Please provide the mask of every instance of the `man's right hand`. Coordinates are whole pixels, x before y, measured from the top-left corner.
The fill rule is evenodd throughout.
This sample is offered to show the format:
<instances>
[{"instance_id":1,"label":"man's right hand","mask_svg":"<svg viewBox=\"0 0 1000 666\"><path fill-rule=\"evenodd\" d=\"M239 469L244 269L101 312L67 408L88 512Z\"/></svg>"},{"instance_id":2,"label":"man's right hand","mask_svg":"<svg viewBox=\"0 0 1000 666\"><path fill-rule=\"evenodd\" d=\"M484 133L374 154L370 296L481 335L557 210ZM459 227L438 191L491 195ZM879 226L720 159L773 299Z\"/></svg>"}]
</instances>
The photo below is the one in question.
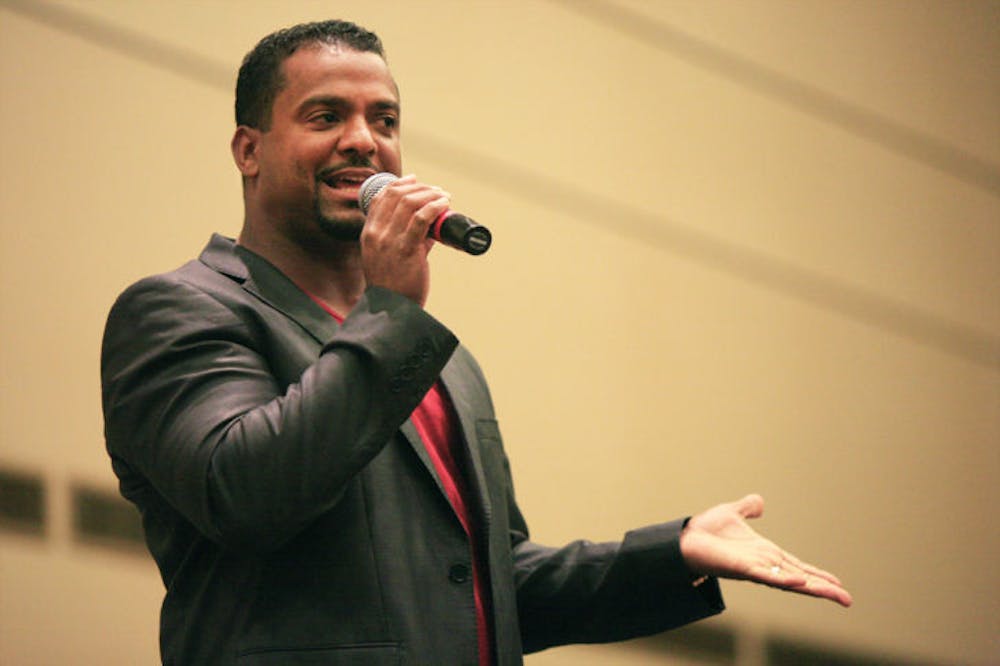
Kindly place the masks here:
<instances>
[{"instance_id":1,"label":"man's right hand","mask_svg":"<svg viewBox=\"0 0 1000 666\"><path fill-rule=\"evenodd\" d=\"M367 286L380 286L398 292L423 306L428 297L430 274L428 254L435 241L427 238L429 228L436 218L449 207L449 195L440 188L421 183L412 175L397 179L380 192L371 203L361 235L361 251L364 274Z\"/></svg>"}]
</instances>

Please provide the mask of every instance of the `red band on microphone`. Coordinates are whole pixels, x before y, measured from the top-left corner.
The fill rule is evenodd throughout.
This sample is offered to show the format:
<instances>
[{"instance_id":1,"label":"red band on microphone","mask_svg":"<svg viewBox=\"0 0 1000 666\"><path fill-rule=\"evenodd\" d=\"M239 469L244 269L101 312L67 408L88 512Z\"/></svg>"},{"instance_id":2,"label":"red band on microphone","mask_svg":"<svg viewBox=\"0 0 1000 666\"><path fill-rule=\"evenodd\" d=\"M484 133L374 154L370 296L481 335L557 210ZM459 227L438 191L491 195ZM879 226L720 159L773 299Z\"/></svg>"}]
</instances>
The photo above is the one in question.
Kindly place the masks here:
<instances>
[{"instance_id":1,"label":"red band on microphone","mask_svg":"<svg viewBox=\"0 0 1000 666\"><path fill-rule=\"evenodd\" d=\"M453 214L453 210L447 209L440 214L431 225L430 229L432 238L439 241L441 240L441 226L446 218Z\"/></svg>"}]
</instances>

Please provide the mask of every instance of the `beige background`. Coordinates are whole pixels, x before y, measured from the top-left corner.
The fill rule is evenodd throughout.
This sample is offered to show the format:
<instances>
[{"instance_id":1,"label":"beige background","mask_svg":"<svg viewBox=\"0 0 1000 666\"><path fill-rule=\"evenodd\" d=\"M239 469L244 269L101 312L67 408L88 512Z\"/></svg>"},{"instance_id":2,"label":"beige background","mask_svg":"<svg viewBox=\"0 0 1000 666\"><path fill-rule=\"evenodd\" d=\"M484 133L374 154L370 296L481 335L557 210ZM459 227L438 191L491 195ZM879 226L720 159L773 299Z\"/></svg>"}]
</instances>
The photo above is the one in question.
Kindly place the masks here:
<instances>
[{"instance_id":1,"label":"beige background","mask_svg":"<svg viewBox=\"0 0 1000 666\"><path fill-rule=\"evenodd\" d=\"M455 206L492 226L496 245L482 259L436 250L431 309L477 354L492 384L522 503L537 540L614 539L629 527L669 519L756 490L769 502L760 529L792 550L839 573L856 596L852 610L740 583L723 585L730 610L716 621L740 637L740 664L762 663L761 637L780 635L891 658L974 664L1000 663L1000 530L1000 293L1000 3L994 1L704 0L542 0L337 3L321 2L1 1L0 22L0 466L44 476L52 520L43 538L0 532L0 664L135 664L155 662L157 611L162 589L152 563L143 556L77 543L68 536L67 492L76 481L114 489L102 442L97 363L103 320L116 293L142 275L170 269L198 253L212 230L234 235L242 222L238 178L229 156L233 81L241 56L267 31L302 20L348 17L380 33L403 92L404 168L453 191ZM640 644L561 648L528 658L529 665L682 663Z\"/></svg>"}]
</instances>

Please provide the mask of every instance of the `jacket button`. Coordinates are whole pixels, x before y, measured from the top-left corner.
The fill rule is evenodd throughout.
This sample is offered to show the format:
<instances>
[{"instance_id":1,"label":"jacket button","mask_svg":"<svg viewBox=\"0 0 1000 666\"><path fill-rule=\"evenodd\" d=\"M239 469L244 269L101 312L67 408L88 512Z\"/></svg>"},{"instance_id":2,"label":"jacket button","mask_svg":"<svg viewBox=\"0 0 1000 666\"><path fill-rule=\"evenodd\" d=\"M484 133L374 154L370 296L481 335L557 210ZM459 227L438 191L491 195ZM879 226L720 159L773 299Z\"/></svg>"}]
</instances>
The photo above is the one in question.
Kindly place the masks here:
<instances>
[{"instance_id":1,"label":"jacket button","mask_svg":"<svg viewBox=\"0 0 1000 666\"><path fill-rule=\"evenodd\" d=\"M448 576L451 581L459 584L467 582L469 580L471 572L469 566L462 564L455 564L450 567Z\"/></svg>"}]
</instances>

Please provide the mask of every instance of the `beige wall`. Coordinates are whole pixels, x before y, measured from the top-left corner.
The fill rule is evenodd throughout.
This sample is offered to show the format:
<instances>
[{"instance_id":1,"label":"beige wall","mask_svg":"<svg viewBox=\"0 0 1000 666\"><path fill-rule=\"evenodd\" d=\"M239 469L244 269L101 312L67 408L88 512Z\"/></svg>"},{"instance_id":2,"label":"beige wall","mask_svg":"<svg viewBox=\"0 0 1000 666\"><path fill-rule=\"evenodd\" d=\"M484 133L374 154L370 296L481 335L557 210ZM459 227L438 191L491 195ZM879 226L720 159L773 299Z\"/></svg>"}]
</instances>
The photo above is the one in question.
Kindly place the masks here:
<instances>
[{"instance_id":1,"label":"beige wall","mask_svg":"<svg viewBox=\"0 0 1000 666\"><path fill-rule=\"evenodd\" d=\"M475 352L490 377L522 504L538 540L612 539L631 526L668 519L756 490L770 503L760 529L802 556L840 573L856 596L852 610L738 583L724 585L730 610L717 622L740 636L743 663L760 663L754 647L765 635L791 636L839 648L947 663L1000 662L1000 537L996 519L1000 482L1000 2L898 0L480 1L352 3L349 17L381 33L403 93L405 168L454 192L454 205L490 223L496 237L490 254L477 259L437 250L431 308ZM97 361L104 315L118 291L139 276L172 268L196 254L212 230L235 235L242 221L238 178L228 155L232 83L241 55L266 31L298 21L329 17L331 3L93 1L1 2L0 14L0 467L38 473L45 479L52 520L43 538L0 532L0 664L152 663L161 583L147 558L76 543L68 537L67 487L78 481L114 488L102 442ZM529 664L641 664L663 656L640 646L560 648L529 659Z\"/></svg>"}]
</instances>

